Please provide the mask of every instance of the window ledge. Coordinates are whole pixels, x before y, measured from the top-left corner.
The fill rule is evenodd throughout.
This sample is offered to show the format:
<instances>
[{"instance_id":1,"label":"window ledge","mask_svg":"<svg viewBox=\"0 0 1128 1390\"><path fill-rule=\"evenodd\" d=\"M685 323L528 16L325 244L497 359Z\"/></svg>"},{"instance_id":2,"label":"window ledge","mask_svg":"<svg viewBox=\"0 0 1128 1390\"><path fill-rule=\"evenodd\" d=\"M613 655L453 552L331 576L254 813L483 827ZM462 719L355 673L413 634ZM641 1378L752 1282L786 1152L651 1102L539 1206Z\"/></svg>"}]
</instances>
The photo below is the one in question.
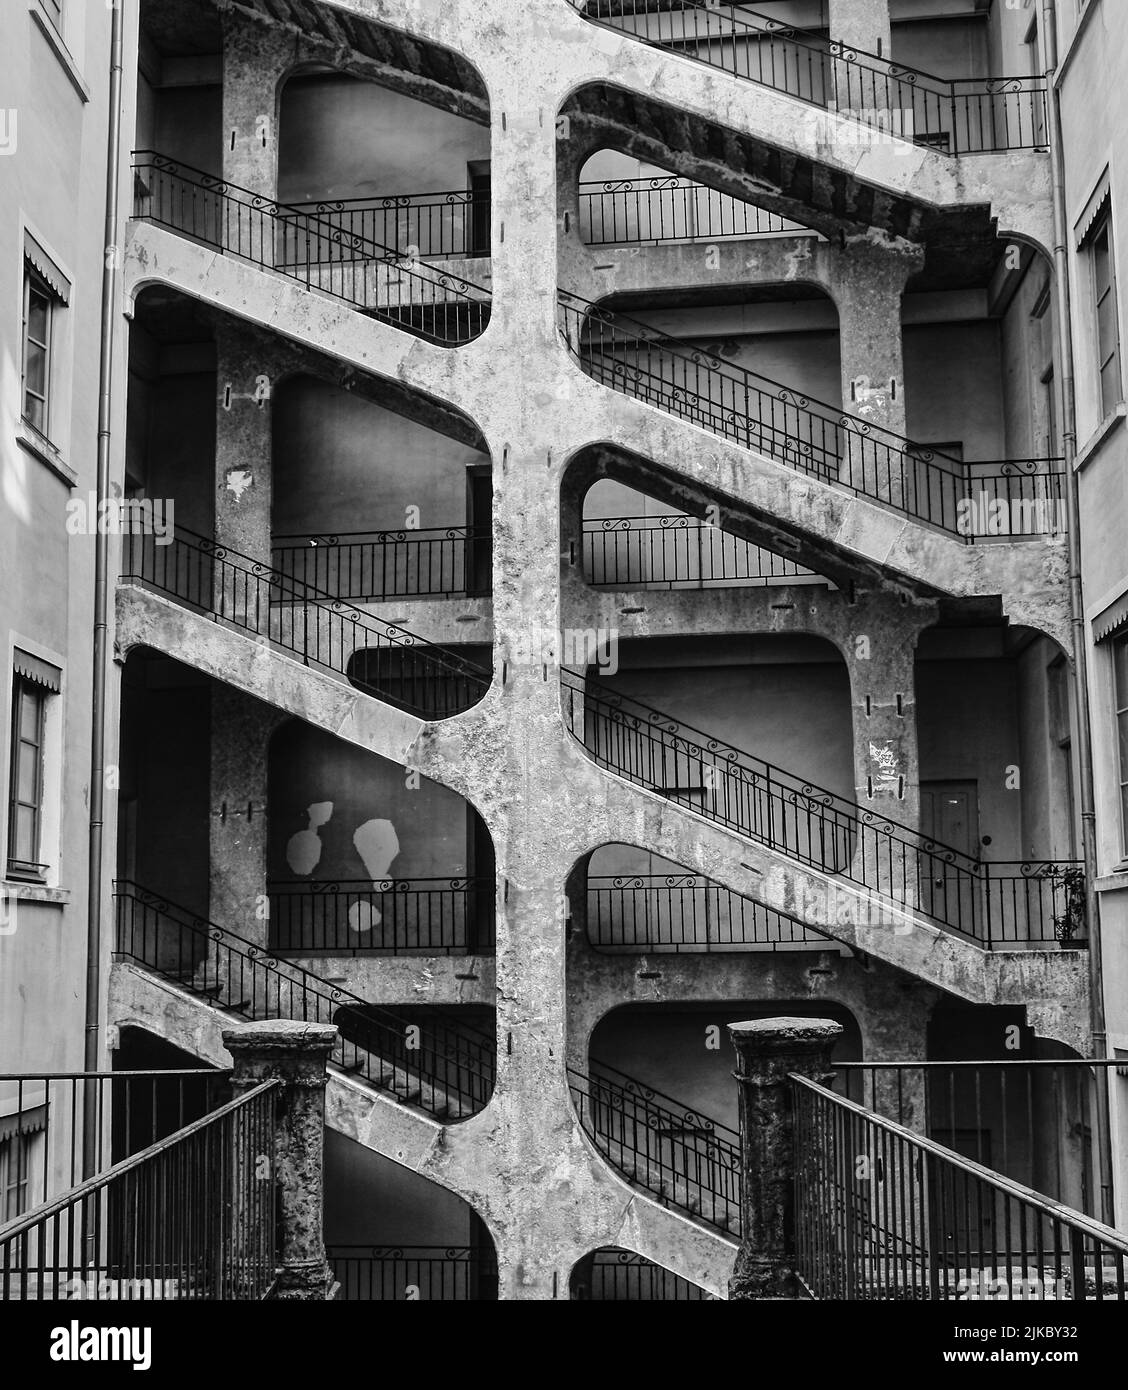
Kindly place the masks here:
<instances>
[{"instance_id":1,"label":"window ledge","mask_svg":"<svg viewBox=\"0 0 1128 1390\"><path fill-rule=\"evenodd\" d=\"M0 882L0 893L18 901L34 902L64 906L71 902L71 890L38 884L22 880L3 878Z\"/></svg>"},{"instance_id":2,"label":"window ledge","mask_svg":"<svg viewBox=\"0 0 1128 1390\"><path fill-rule=\"evenodd\" d=\"M1076 471L1082 471L1101 450L1107 439L1128 416L1128 405L1122 401L1107 415L1077 454L1074 466Z\"/></svg>"},{"instance_id":3,"label":"window ledge","mask_svg":"<svg viewBox=\"0 0 1128 1390\"><path fill-rule=\"evenodd\" d=\"M21 419L18 423L16 437L17 443L54 473L71 489L78 485L78 474L47 439Z\"/></svg>"},{"instance_id":4,"label":"window ledge","mask_svg":"<svg viewBox=\"0 0 1128 1390\"><path fill-rule=\"evenodd\" d=\"M51 20L42 13L37 3L33 2L30 8L31 16L43 34L59 61L72 85L82 101L88 103L91 97L90 89L83 79L77 65Z\"/></svg>"}]
</instances>

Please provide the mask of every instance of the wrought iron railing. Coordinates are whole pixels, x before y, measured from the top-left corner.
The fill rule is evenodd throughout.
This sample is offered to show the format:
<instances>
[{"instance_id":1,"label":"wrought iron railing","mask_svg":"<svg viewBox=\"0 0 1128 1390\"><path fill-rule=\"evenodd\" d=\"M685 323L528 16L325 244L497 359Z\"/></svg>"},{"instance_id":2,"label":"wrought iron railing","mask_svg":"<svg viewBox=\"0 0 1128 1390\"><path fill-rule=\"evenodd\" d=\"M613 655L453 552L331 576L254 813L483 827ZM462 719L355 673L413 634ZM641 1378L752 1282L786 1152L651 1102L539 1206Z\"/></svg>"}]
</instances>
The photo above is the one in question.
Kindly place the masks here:
<instances>
[{"instance_id":1,"label":"wrought iron railing","mask_svg":"<svg viewBox=\"0 0 1128 1390\"><path fill-rule=\"evenodd\" d=\"M0 1225L77 1184L85 1177L102 1172L116 1160L153 1143L215 1108L218 1095L226 1099L227 1073L211 1068L177 1071L134 1070L0 1075L0 1140L11 1143L4 1193L0 1194Z\"/></svg>"},{"instance_id":2,"label":"wrought iron railing","mask_svg":"<svg viewBox=\"0 0 1128 1390\"><path fill-rule=\"evenodd\" d=\"M586 929L590 945L603 952L673 952L733 949L748 945L775 950L801 943L825 943L830 937L787 915L691 872L654 874L588 875Z\"/></svg>"},{"instance_id":3,"label":"wrought iron railing","mask_svg":"<svg viewBox=\"0 0 1128 1390\"><path fill-rule=\"evenodd\" d=\"M1095 1146L1099 1088L1106 1088L1117 1062L1113 1059L1027 1059L984 1061L836 1062L833 1089L885 1118L916 1131L982 1165L1100 1220L1111 1216L1109 1194L1100 1192L1100 1162Z\"/></svg>"},{"instance_id":4,"label":"wrought iron railing","mask_svg":"<svg viewBox=\"0 0 1128 1390\"><path fill-rule=\"evenodd\" d=\"M336 1298L345 1301L496 1301L498 1296L498 1269L496 1257L492 1251L478 1248L453 1246L353 1245L333 1245L326 1250L340 1289Z\"/></svg>"},{"instance_id":5,"label":"wrought iron railing","mask_svg":"<svg viewBox=\"0 0 1128 1390\"><path fill-rule=\"evenodd\" d=\"M618 517L583 521L583 564L588 583L597 586L626 585L663 588L762 585L794 579L819 579L812 571L716 526L677 512L660 516Z\"/></svg>"},{"instance_id":6,"label":"wrought iron railing","mask_svg":"<svg viewBox=\"0 0 1128 1390\"><path fill-rule=\"evenodd\" d=\"M565 347L591 379L782 463L824 483L833 484L971 543L985 538L1022 539L1062 531L1063 470L1059 459L1008 460L996 464L959 461L914 443L860 417L810 397L634 319L558 289L559 323Z\"/></svg>"},{"instance_id":7,"label":"wrought iron railing","mask_svg":"<svg viewBox=\"0 0 1128 1390\"><path fill-rule=\"evenodd\" d=\"M634 1252L616 1247L602 1247L575 1266L571 1279L571 1299L579 1301L716 1301L715 1297L701 1287Z\"/></svg>"},{"instance_id":8,"label":"wrought iron railing","mask_svg":"<svg viewBox=\"0 0 1128 1390\"><path fill-rule=\"evenodd\" d=\"M272 950L292 954L398 955L403 954L475 954L494 950L495 880L484 877L449 878L268 882Z\"/></svg>"},{"instance_id":9,"label":"wrought iron railing","mask_svg":"<svg viewBox=\"0 0 1128 1390\"><path fill-rule=\"evenodd\" d=\"M478 338L489 322L491 292L467 280L430 266L405 250L347 232L343 227L312 213L273 200L153 151L134 152L134 218L150 222L289 277L305 286L334 296L373 317L433 343L451 348Z\"/></svg>"},{"instance_id":10,"label":"wrought iron railing","mask_svg":"<svg viewBox=\"0 0 1128 1390\"><path fill-rule=\"evenodd\" d=\"M1039 76L947 80L924 73L724 0L568 0L585 18L654 46L673 51L876 129L886 138L897 137L955 155L1044 147L1048 141L1045 81Z\"/></svg>"},{"instance_id":11,"label":"wrought iron railing","mask_svg":"<svg viewBox=\"0 0 1128 1390\"><path fill-rule=\"evenodd\" d=\"M569 1087L583 1129L606 1160L626 1178L660 1201L727 1235L740 1235L740 1135L731 1128L593 1058L589 1074L568 1067Z\"/></svg>"},{"instance_id":12,"label":"wrought iron railing","mask_svg":"<svg viewBox=\"0 0 1128 1390\"><path fill-rule=\"evenodd\" d=\"M334 240L334 259L362 258L364 245L373 243L414 253L416 258L485 257L490 255L490 194L483 190L459 190L446 192L350 199L330 199L288 202L286 207L328 229ZM299 246L305 229L299 222L292 231Z\"/></svg>"},{"instance_id":13,"label":"wrought iron railing","mask_svg":"<svg viewBox=\"0 0 1128 1390\"><path fill-rule=\"evenodd\" d=\"M815 235L814 230L677 174L580 182L578 189L580 238L588 245L656 244L760 237L784 234Z\"/></svg>"},{"instance_id":14,"label":"wrought iron railing","mask_svg":"<svg viewBox=\"0 0 1128 1390\"><path fill-rule=\"evenodd\" d=\"M272 563L277 572L293 582L314 587L343 599L371 601L402 597L441 597L487 594L491 586L490 559L492 532L486 527L454 526L442 528L332 534L275 536L272 548Z\"/></svg>"},{"instance_id":15,"label":"wrought iron railing","mask_svg":"<svg viewBox=\"0 0 1128 1390\"><path fill-rule=\"evenodd\" d=\"M300 658L303 663L346 678L352 685L370 695L425 718L442 718L464 711L477 702L489 688L491 673L441 648L425 645L412 633L353 608L327 591L295 580L212 539L178 527L163 545L150 535L129 531L122 536L121 579L140 582L184 605L249 632Z\"/></svg>"},{"instance_id":16,"label":"wrought iron railing","mask_svg":"<svg viewBox=\"0 0 1128 1390\"><path fill-rule=\"evenodd\" d=\"M820 1300L954 1300L972 1298L1128 1300L1128 1237L868 1110L800 1076L791 1076L794 1149L794 1250L798 1273L812 1294Z\"/></svg>"},{"instance_id":17,"label":"wrought iron railing","mask_svg":"<svg viewBox=\"0 0 1128 1390\"><path fill-rule=\"evenodd\" d=\"M275 1277L277 1246L274 1146L276 1100L283 1083L276 1079L264 1082L242 1096L0 1228L0 1300L132 1298L171 1300L261 1300L268 1295Z\"/></svg>"},{"instance_id":18,"label":"wrought iron railing","mask_svg":"<svg viewBox=\"0 0 1128 1390\"><path fill-rule=\"evenodd\" d=\"M840 876L867 891L848 895L853 904L846 919L895 925L906 908L984 947L1050 944L1080 946L1084 928L1084 874L1077 863L1016 864L986 863L936 841L614 690L603 680L594 683L573 672L561 670L564 723L598 764L715 822L829 874Z\"/></svg>"},{"instance_id":19,"label":"wrought iron railing","mask_svg":"<svg viewBox=\"0 0 1128 1390\"><path fill-rule=\"evenodd\" d=\"M338 1025L339 1035L332 1058L339 1066L404 1102L414 1104L445 1121L456 1121L482 1110L492 1094L495 1071L495 1039L433 1006L417 1017L403 1016L372 1004L302 968L268 953L265 949L129 882L116 884L117 914L116 952L228 1010L248 1018L287 1018Z\"/></svg>"}]
</instances>

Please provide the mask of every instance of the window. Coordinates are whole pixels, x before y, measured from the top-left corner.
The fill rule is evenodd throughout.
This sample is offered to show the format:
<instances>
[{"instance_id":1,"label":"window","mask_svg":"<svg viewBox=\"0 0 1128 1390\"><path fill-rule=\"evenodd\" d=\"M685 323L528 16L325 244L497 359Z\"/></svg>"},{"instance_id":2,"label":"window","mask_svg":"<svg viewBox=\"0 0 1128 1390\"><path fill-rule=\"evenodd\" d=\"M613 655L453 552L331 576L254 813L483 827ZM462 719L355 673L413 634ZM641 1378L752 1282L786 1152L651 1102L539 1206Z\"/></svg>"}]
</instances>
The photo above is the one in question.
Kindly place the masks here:
<instances>
[{"instance_id":1,"label":"window","mask_svg":"<svg viewBox=\"0 0 1128 1390\"><path fill-rule=\"evenodd\" d=\"M24 678L16 676L13 694L8 840L8 872L11 877L40 878L44 867L39 861L44 779L43 758L46 694Z\"/></svg>"},{"instance_id":2,"label":"window","mask_svg":"<svg viewBox=\"0 0 1128 1390\"><path fill-rule=\"evenodd\" d=\"M1121 815L1122 848L1128 856L1128 633L1118 637L1113 644L1114 680L1114 697L1117 734L1119 795Z\"/></svg>"},{"instance_id":3,"label":"window","mask_svg":"<svg viewBox=\"0 0 1128 1390\"><path fill-rule=\"evenodd\" d=\"M7 873L9 878L42 882L46 877L44 822L46 809L46 755L49 700L61 689L61 674L57 668L17 649L15 653L11 711L7 838Z\"/></svg>"},{"instance_id":4,"label":"window","mask_svg":"<svg viewBox=\"0 0 1128 1390\"><path fill-rule=\"evenodd\" d=\"M1100 387L1101 419L1112 413L1123 397L1121 374L1116 284L1110 219L1107 211L1099 221L1089 239L1097 345L1097 364Z\"/></svg>"},{"instance_id":5,"label":"window","mask_svg":"<svg viewBox=\"0 0 1128 1390\"><path fill-rule=\"evenodd\" d=\"M24 281L22 383L23 395L22 416L40 435L47 436L49 423L48 413L50 381L52 297L46 283L28 268Z\"/></svg>"},{"instance_id":6,"label":"window","mask_svg":"<svg viewBox=\"0 0 1128 1390\"><path fill-rule=\"evenodd\" d=\"M28 1209L29 1179L32 1166L32 1143L35 1135L24 1133L17 1133L0 1142L0 1226L15 1219Z\"/></svg>"}]
</instances>

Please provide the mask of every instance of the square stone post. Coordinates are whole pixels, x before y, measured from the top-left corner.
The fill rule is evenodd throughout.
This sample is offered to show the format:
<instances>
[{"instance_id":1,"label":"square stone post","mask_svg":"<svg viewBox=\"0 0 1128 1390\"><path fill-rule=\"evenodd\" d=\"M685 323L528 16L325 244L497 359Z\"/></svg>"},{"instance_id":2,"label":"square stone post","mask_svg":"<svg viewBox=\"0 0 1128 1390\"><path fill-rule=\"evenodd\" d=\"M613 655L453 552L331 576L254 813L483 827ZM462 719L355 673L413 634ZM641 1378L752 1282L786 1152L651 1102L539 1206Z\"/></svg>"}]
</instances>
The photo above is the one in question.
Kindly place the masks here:
<instances>
[{"instance_id":1,"label":"square stone post","mask_svg":"<svg viewBox=\"0 0 1128 1390\"><path fill-rule=\"evenodd\" d=\"M332 1275L325 1254L323 1217L325 1088L327 1083L326 1066L338 1035L335 1026L288 1020L266 1020L223 1031L222 1038L234 1061L232 1085L236 1098L269 1079L280 1078L284 1085L276 1110L275 1162L279 1215L279 1263L271 1299L320 1301L328 1299Z\"/></svg>"},{"instance_id":2,"label":"square stone post","mask_svg":"<svg viewBox=\"0 0 1128 1390\"><path fill-rule=\"evenodd\" d=\"M736 1052L737 1066L734 1075L740 1087L740 1126L742 1157L741 1197L742 1239L729 1288L730 1300L794 1299L801 1295L794 1269L793 1190L794 1173L793 1122L789 1075L797 1074L823 1084L831 1075L831 1049L844 1030L840 1024L826 1019L780 1017L728 1025L729 1035Z\"/></svg>"}]
</instances>

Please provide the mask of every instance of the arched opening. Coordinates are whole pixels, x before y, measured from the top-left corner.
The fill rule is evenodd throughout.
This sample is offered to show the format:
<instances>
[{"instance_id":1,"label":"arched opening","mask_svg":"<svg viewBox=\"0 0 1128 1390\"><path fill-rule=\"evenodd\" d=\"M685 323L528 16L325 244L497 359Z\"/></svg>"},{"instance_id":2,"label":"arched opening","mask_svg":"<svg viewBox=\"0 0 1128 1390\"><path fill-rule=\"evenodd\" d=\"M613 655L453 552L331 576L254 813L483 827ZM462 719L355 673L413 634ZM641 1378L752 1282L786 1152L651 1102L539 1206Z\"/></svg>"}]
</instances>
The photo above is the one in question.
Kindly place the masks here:
<instances>
[{"instance_id":1,"label":"arched opening","mask_svg":"<svg viewBox=\"0 0 1128 1390\"><path fill-rule=\"evenodd\" d=\"M606 1246L591 1252L577 1261L570 1275L569 1294L572 1301L715 1301L715 1297L701 1287L634 1252L617 1246Z\"/></svg>"},{"instance_id":2,"label":"arched opening","mask_svg":"<svg viewBox=\"0 0 1128 1390\"><path fill-rule=\"evenodd\" d=\"M340 1287L337 1298L346 1301L495 1301L498 1295L497 1259L489 1229L474 1209L456 1194L333 1130L326 1130L326 1174L325 1229L327 1253Z\"/></svg>"},{"instance_id":3,"label":"arched opening","mask_svg":"<svg viewBox=\"0 0 1128 1390\"><path fill-rule=\"evenodd\" d=\"M421 259L488 257L490 253L489 126L402 92L337 71L303 72L289 78L281 91L278 181L279 201L315 216L329 239L357 240Z\"/></svg>"},{"instance_id":4,"label":"arched opening","mask_svg":"<svg viewBox=\"0 0 1128 1390\"><path fill-rule=\"evenodd\" d=\"M269 824L266 854L272 949L294 955L479 955L493 950L495 899L494 849L488 830L476 809L451 789L294 719L281 726L270 740L268 759Z\"/></svg>"}]
</instances>

